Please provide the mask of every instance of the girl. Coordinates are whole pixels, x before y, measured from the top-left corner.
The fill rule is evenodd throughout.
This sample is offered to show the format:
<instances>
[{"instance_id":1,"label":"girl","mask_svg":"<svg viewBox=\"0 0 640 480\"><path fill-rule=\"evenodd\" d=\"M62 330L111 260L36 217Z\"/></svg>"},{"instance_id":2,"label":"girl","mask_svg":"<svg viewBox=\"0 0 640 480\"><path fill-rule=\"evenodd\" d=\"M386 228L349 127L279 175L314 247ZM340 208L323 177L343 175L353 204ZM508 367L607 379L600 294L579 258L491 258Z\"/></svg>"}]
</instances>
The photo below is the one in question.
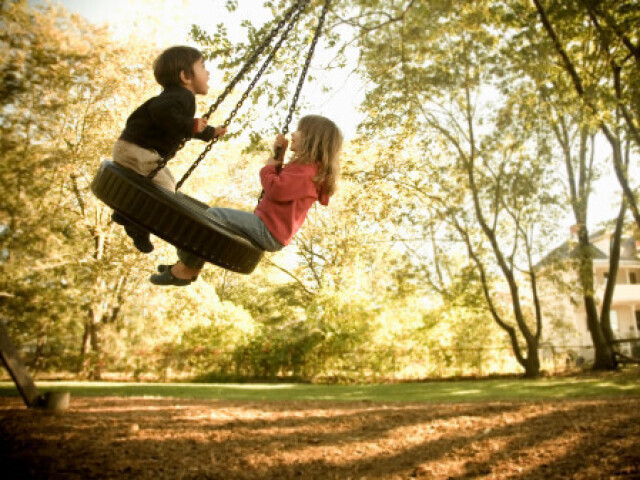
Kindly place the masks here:
<instances>
[{"instance_id":1,"label":"girl","mask_svg":"<svg viewBox=\"0 0 640 480\"><path fill-rule=\"evenodd\" d=\"M292 238L302 225L311 206L317 201L326 206L336 189L337 178L339 173L339 156L342 145L343 137L339 129L330 119L317 115L309 115L300 119L297 131L291 134L291 150L294 156L282 169L279 174L276 167L282 164L284 154L278 158L270 157L259 173L264 194L253 213L225 208L212 208L207 211L229 224L240 233L267 251L278 251L290 243ZM185 286L193 282L205 264L204 260L188 252L178 250L179 262L172 266L161 265L157 268L161 273L150 276L150 281L157 285ZM286 150L288 143L284 135L278 135L274 144L275 148Z\"/></svg>"}]
</instances>

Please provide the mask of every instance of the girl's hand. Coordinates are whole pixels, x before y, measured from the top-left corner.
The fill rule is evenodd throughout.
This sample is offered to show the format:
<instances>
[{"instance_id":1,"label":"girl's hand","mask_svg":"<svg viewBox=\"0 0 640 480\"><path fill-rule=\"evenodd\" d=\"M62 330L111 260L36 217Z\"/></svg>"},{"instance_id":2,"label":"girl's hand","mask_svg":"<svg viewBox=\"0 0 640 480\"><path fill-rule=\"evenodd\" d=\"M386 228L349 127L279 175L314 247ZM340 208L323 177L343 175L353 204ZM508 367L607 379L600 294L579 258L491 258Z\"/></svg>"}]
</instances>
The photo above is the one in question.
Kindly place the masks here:
<instances>
[{"instance_id":1,"label":"girl's hand","mask_svg":"<svg viewBox=\"0 0 640 480\"><path fill-rule=\"evenodd\" d=\"M267 164L272 164L277 165L282 164L284 160L284 156L289 142L283 134L279 134L276 138L274 145L274 157L268 160ZM269 163L273 159L275 163Z\"/></svg>"},{"instance_id":2,"label":"girl's hand","mask_svg":"<svg viewBox=\"0 0 640 480\"><path fill-rule=\"evenodd\" d=\"M227 127L223 125L219 125L221 126L215 127L214 131L214 135L215 137L219 137L223 136L227 134Z\"/></svg>"},{"instance_id":3,"label":"girl's hand","mask_svg":"<svg viewBox=\"0 0 640 480\"><path fill-rule=\"evenodd\" d=\"M269 157L265 163L265 165L272 165L277 167L282 165L282 160L278 160L273 157Z\"/></svg>"},{"instance_id":4,"label":"girl's hand","mask_svg":"<svg viewBox=\"0 0 640 480\"><path fill-rule=\"evenodd\" d=\"M278 134L275 141L273 146L275 151L276 150L280 147L284 152L287 149L289 142L286 137L282 134Z\"/></svg>"},{"instance_id":5,"label":"girl's hand","mask_svg":"<svg viewBox=\"0 0 640 480\"><path fill-rule=\"evenodd\" d=\"M206 128L207 124L207 119L203 118L197 118L195 119L194 120L194 129L196 133L200 133Z\"/></svg>"}]
</instances>

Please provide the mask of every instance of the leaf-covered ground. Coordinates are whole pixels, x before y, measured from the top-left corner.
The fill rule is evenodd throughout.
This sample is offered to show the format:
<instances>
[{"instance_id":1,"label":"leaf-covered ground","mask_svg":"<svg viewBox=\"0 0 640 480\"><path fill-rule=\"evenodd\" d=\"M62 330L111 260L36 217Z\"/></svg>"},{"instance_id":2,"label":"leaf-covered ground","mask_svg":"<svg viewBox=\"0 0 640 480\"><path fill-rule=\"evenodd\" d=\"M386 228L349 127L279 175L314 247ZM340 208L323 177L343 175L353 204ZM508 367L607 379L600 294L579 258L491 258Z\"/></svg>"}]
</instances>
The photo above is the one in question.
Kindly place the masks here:
<instances>
[{"instance_id":1,"label":"leaf-covered ground","mask_svg":"<svg viewBox=\"0 0 640 480\"><path fill-rule=\"evenodd\" d=\"M57 414L25 409L18 398L0 398L0 476L5 479L248 479L402 479L419 478L442 479L482 478L501 479L640 479L640 398L579 401L433 404L293 402L229 402L156 398L72 397L69 410Z\"/></svg>"}]
</instances>

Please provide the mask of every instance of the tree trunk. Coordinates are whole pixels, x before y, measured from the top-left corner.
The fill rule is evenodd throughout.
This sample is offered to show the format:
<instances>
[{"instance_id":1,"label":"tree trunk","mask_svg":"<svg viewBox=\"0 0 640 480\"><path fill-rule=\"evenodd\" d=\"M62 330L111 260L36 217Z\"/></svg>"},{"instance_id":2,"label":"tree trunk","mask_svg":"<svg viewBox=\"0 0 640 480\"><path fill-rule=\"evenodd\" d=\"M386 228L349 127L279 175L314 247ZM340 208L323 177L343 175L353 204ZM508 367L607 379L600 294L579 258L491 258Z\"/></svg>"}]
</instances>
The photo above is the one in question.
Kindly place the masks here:
<instances>
[{"instance_id":1,"label":"tree trunk","mask_svg":"<svg viewBox=\"0 0 640 480\"><path fill-rule=\"evenodd\" d=\"M81 350L81 359L80 357L81 372L91 380L101 380L101 348L99 338L99 331L101 315L95 311L95 307L90 307L87 313L87 317L84 326Z\"/></svg>"},{"instance_id":2,"label":"tree trunk","mask_svg":"<svg viewBox=\"0 0 640 480\"><path fill-rule=\"evenodd\" d=\"M523 365L525 369L525 378L540 378L540 362L538 353L536 345L535 354L532 354L532 350L530 347L528 356L525 360Z\"/></svg>"},{"instance_id":3,"label":"tree trunk","mask_svg":"<svg viewBox=\"0 0 640 480\"><path fill-rule=\"evenodd\" d=\"M580 253L579 256L579 278L583 293L583 297L587 320L587 324L592 340L594 348L594 370L613 370L617 367L613 351L604 333L600 320L594 294L593 262L591 258L589 236L586 228L583 223L579 229L578 236Z\"/></svg>"},{"instance_id":4,"label":"tree trunk","mask_svg":"<svg viewBox=\"0 0 640 480\"><path fill-rule=\"evenodd\" d=\"M585 308L587 313L587 323L594 347L594 370L615 370L617 366L612 348L607 341L598 318L598 313L595 300L592 296L584 295Z\"/></svg>"},{"instance_id":5,"label":"tree trunk","mask_svg":"<svg viewBox=\"0 0 640 480\"><path fill-rule=\"evenodd\" d=\"M610 249L609 272L603 296L600 318L600 323L606 343L611 351L612 361L617 368L616 347L613 343L614 335L611 327L610 314L614 291L619 268L621 240L626 209L626 202L624 196L622 199ZM603 369L609 369L606 362L602 362Z\"/></svg>"},{"instance_id":6,"label":"tree trunk","mask_svg":"<svg viewBox=\"0 0 640 480\"><path fill-rule=\"evenodd\" d=\"M87 358L90 351L90 342L89 344L90 334L89 323L87 319L84 325L80 352L80 356L78 364L78 373L86 374L87 363Z\"/></svg>"},{"instance_id":7,"label":"tree trunk","mask_svg":"<svg viewBox=\"0 0 640 480\"><path fill-rule=\"evenodd\" d=\"M500 315L494 303L489 291L489 283L484 266L480 259L474 250L468 235L463 229L458 226L458 229L465 241L469 255L475 263L478 269L481 280L481 284L488 309L496 322L508 335L517 361L525 370L525 378L536 378L540 376L540 364L538 351L539 339L539 334L531 334L526 324L520 305L517 286L513 276L503 271L510 285L512 297L512 304L514 308L514 314L520 333L524 336L527 348L526 357L523 352L519 342L516 328L508 324Z\"/></svg>"},{"instance_id":8,"label":"tree trunk","mask_svg":"<svg viewBox=\"0 0 640 480\"><path fill-rule=\"evenodd\" d=\"M101 346L99 340L99 330L100 324L99 320L100 314L97 319L95 314L92 322L90 331L91 347L94 354L93 359L92 368L88 377L92 380L101 380L101 375L102 357Z\"/></svg>"}]
</instances>

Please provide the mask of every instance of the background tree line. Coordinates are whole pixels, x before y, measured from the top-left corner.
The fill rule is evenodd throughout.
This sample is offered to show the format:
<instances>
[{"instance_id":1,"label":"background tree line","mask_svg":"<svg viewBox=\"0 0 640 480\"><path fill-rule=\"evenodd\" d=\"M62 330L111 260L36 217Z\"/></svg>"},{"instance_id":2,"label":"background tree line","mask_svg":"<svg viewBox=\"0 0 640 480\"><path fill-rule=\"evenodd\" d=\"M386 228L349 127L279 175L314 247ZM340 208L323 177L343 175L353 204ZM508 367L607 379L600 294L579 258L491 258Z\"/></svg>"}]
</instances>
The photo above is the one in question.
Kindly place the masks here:
<instances>
[{"instance_id":1,"label":"background tree line","mask_svg":"<svg viewBox=\"0 0 640 480\"><path fill-rule=\"evenodd\" d=\"M172 369L197 374L252 376L294 375L303 378L355 378L365 371L384 377L390 368L402 375L460 373L502 362L512 351L521 372L536 377L540 372L539 344L553 340L553 332L544 330L545 305L540 302L537 261L566 236L557 227L567 208L573 211L583 247L588 243L587 214L593 182L602 172L613 168L624 192L614 230L619 240L627 206L635 219L636 190L631 173L638 151L638 7L631 2L579 2L570 7L552 2L443 2L334 0L324 40L331 59L318 68L342 67L349 52L358 51L357 69L366 86L365 117L357 138L344 148L342 189L328 210L316 209L292 246L267 258L248 278L209 267L193 287L168 291L150 287L146 280L157 264L174 257L172 248L156 240L156 251L147 257L136 253L110 219L110 210L93 198L88 185L134 106L158 91L149 69L157 48L134 36L123 41L56 6L35 7L19 0L2 3L1 112L0 165L2 262L0 266L0 316L37 369L70 370L97 379L107 370L141 375ZM207 203L252 209L259 191L257 172L286 107L321 2L312 2L281 56L256 90L230 141L217 145L183 190ZM231 44L224 26L211 33L194 26L192 34L213 64L212 99L270 26L250 26L247 43ZM590 251L585 248L576 268L594 342L597 368L615 368L606 296L599 310L594 298ZM173 171L182 172L196 157L202 144L188 146L173 163ZM596 138L605 137L611 153L596 151ZM289 2L269 3L275 17Z\"/></svg>"}]
</instances>

